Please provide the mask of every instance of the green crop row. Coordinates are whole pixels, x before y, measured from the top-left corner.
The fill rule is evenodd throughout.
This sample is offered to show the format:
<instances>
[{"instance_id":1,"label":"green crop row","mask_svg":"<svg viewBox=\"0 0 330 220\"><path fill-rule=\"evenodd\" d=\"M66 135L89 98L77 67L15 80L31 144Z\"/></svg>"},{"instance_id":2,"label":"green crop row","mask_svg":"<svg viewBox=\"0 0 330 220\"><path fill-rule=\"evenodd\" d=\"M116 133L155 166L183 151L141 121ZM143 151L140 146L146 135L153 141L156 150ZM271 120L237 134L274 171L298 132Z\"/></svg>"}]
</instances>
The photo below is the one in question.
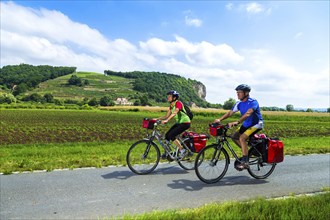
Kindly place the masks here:
<instances>
[{"instance_id":1,"label":"green crop row","mask_svg":"<svg viewBox=\"0 0 330 220\"><path fill-rule=\"evenodd\" d=\"M164 112L131 111L123 112L119 111L83 110L58 110L36 109L2 109L0 115L0 145L19 144L52 143L81 142L103 142L121 140L136 140L140 138L150 131L142 128L142 121L145 116L151 118L163 116ZM315 116L309 116L303 113L299 118L299 113L291 116L285 115L268 115L265 120L265 128L262 132L272 137L288 138L293 137L322 137L330 135L329 115ZM200 133L204 133L208 134L209 130L208 125L216 118L220 117L222 113L215 115L207 115L197 114L193 120L190 130ZM173 124L169 123L168 125L160 126L160 131L164 132ZM238 113L232 120L236 120L239 115Z\"/></svg>"}]
</instances>

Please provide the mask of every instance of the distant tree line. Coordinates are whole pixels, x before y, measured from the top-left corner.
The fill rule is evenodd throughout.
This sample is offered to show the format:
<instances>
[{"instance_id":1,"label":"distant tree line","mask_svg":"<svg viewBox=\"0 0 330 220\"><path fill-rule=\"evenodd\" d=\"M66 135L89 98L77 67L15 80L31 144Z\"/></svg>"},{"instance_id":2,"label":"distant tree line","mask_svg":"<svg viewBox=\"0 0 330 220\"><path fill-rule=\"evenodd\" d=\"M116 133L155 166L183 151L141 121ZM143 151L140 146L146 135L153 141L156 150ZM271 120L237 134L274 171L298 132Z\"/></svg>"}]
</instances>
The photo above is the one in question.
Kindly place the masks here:
<instances>
[{"instance_id":1,"label":"distant tree line","mask_svg":"<svg viewBox=\"0 0 330 220\"><path fill-rule=\"evenodd\" d=\"M72 104L81 106L87 104L90 106L114 106L115 102L113 101L112 97L108 96L104 96L99 99L93 98L89 99L85 97L82 101L76 100L67 99L63 100L55 99L53 95L49 93L43 94L45 95L41 95L38 93L32 93L21 98L20 101L35 103L39 103L43 104L48 103L53 103L56 105ZM17 98L11 94L7 94L3 93L5 94L0 94L0 104L4 104L5 103L9 104L17 102Z\"/></svg>"},{"instance_id":2,"label":"distant tree line","mask_svg":"<svg viewBox=\"0 0 330 220\"><path fill-rule=\"evenodd\" d=\"M12 89L15 96L22 93L35 88L42 82L62 76L74 73L76 71L76 67L55 67L47 65L34 66L27 64L21 64L19 65L10 65L0 68L0 85L4 85L8 89Z\"/></svg>"}]
</instances>

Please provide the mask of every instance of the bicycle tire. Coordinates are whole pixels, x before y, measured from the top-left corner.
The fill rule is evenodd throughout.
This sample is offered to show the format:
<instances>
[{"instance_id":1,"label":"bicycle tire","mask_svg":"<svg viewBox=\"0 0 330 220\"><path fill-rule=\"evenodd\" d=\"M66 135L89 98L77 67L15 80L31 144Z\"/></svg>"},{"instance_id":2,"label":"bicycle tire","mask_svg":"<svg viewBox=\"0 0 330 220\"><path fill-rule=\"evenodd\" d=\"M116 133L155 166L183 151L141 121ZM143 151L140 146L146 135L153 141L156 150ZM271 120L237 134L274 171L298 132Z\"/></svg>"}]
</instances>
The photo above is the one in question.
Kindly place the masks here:
<instances>
[{"instance_id":1,"label":"bicycle tire","mask_svg":"<svg viewBox=\"0 0 330 220\"><path fill-rule=\"evenodd\" d=\"M209 184L215 183L221 180L227 172L230 160L229 161L229 156L227 152L224 148L219 149L217 144L213 144L208 146L207 146L202 150L199 152L196 158L195 163L195 172L198 178L202 181L208 184ZM200 158L203 157L203 159Z\"/></svg>"},{"instance_id":2,"label":"bicycle tire","mask_svg":"<svg viewBox=\"0 0 330 220\"><path fill-rule=\"evenodd\" d=\"M181 160L178 161L179 166L186 170L194 170L195 166L195 161L198 154L199 153L193 152L191 152L190 149L185 149L191 153L189 156L189 154ZM184 138L186 139L183 139L181 143L182 145L182 146L186 146L182 144L182 142L184 142L190 139L188 138ZM183 147L185 148L187 147Z\"/></svg>"},{"instance_id":3,"label":"bicycle tire","mask_svg":"<svg viewBox=\"0 0 330 220\"><path fill-rule=\"evenodd\" d=\"M134 143L129 149L126 156L126 161L128 166L131 171L137 174L142 175L147 174L151 172L158 166L160 159L160 151L158 147L154 142L150 142L149 140L145 139L146 140L141 140Z\"/></svg>"},{"instance_id":4,"label":"bicycle tire","mask_svg":"<svg viewBox=\"0 0 330 220\"><path fill-rule=\"evenodd\" d=\"M263 162L262 155L259 151L254 148L251 148L249 151L248 158L249 156L249 168L247 169L249 174L253 177L257 179L264 179L271 175L274 170L276 166L276 163L269 163Z\"/></svg>"}]
</instances>

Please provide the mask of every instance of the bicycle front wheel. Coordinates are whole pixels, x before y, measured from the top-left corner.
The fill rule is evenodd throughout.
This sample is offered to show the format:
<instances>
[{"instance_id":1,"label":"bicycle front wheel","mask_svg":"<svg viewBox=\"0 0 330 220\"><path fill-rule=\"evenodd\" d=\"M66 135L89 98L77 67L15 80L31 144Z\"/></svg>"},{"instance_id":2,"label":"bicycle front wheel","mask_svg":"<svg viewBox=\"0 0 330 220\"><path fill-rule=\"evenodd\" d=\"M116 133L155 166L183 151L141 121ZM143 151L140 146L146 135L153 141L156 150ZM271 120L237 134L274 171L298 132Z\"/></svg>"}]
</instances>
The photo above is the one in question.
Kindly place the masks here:
<instances>
[{"instance_id":1,"label":"bicycle front wheel","mask_svg":"<svg viewBox=\"0 0 330 220\"><path fill-rule=\"evenodd\" d=\"M128 166L131 171L137 174L147 174L153 171L157 166L159 162L160 158L160 151L158 147L155 143L148 140L140 140L132 145L129 149L126 156L126 161Z\"/></svg>"},{"instance_id":2,"label":"bicycle front wheel","mask_svg":"<svg viewBox=\"0 0 330 220\"><path fill-rule=\"evenodd\" d=\"M195 163L195 171L198 178L202 181L209 184L218 182L226 173L228 169L229 161L229 156L226 150L222 148L221 147L221 151L216 143L212 145L206 146L204 149L199 152L196 158Z\"/></svg>"},{"instance_id":3,"label":"bicycle front wheel","mask_svg":"<svg viewBox=\"0 0 330 220\"><path fill-rule=\"evenodd\" d=\"M276 163L269 163L263 162L262 156L260 152L254 148L251 148L249 151L249 166L248 171L251 176L257 179L264 179L271 175L271 174L274 170L276 165Z\"/></svg>"}]
</instances>

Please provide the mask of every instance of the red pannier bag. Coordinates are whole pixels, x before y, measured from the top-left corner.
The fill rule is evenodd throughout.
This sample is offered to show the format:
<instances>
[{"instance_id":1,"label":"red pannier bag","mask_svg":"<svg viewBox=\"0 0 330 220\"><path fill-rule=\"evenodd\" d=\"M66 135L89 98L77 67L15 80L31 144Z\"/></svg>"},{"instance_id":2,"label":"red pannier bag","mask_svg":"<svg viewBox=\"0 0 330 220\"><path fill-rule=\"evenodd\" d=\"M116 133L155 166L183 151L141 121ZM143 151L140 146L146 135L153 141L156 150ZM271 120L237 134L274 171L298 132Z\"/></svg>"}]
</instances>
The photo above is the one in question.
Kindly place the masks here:
<instances>
[{"instance_id":1,"label":"red pannier bag","mask_svg":"<svg viewBox=\"0 0 330 220\"><path fill-rule=\"evenodd\" d=\"M185 145L186 143L187 147L189 147L192 152L196 152L197 153L203 149L206 145L207 140L208 136L205 134L200 134L193 132L185 132L182 134L182 138L186 138L189 137L189 140L185 141Z\"/></svg>"},{"instance_id":2,"label":"red pannier bag","mask_svg":"<svg viewBox=\"0 0 330 220\"><path fill-rule=\"evenodd\" d=\"M269 138L268 141L268 147L267 151L268 155L267 162L270 163L279 163L283 161L284 159L284 145L282 141L276 138Z\"/></svg>"},{"instance_id":3,"label":"red pannier bag","mask_svg":"<svg viewBox=\"0 0 330 220\"><path fill-rule=\"evenodd\" d=\"M153 129L154 127L154 123L156 123L157 119L152 119L144 118L143 120L142 127L148 129Z\"/></svg>"}]
</instances>

